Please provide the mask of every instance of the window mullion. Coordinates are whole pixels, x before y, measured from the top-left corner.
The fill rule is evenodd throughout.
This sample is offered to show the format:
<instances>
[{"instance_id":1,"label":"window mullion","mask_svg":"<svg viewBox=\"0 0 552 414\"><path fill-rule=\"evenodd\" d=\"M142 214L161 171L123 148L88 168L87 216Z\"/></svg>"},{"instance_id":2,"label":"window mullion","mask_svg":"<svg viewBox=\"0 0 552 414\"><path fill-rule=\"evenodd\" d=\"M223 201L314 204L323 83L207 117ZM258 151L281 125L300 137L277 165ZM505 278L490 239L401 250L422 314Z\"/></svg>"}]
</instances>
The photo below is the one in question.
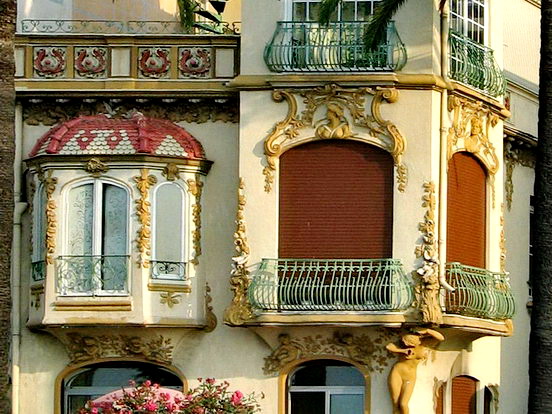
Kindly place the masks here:
<instances>
[{"instance_id":1,"label":"window mullion","mask_svg":"<svg viewBox=\"0 0 552 414\"><path fill-rule=\"evenodd\" d=\"M94 292L101 291L101 284L102 250L103 222L102 218L103 216L103 184L99 181L94 181L93 215L93 231L92 260L94 264L94 272L93 276L94 280Z\"/></svg>"},{"instance_id":2,"label":"window mullion","mask_svg":"<svg viewBox=\"0 0 552 414\"><path fill-rule=\"evenodd\" d=\"M325 403L326 407L325 408L325 412L326 414L330 414L331 406L331 394L329 390L326 390L325 393Z\"/></svg>"}]
</instances>

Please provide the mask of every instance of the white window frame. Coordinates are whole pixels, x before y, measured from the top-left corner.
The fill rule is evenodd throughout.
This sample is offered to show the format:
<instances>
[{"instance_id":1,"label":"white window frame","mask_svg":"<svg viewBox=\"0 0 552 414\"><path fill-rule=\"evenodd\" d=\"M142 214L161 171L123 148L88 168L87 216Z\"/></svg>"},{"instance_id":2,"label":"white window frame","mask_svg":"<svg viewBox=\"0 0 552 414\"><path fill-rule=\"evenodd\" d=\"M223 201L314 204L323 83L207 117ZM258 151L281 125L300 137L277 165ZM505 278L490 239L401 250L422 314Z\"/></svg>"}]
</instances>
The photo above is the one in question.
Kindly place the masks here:
<instances>
[{"instance_id":1,"label":"white window frame","mask_svg":"<svg viewBox=\"0 0 552 414\"><path fill-rule=\"evenodd\" d=\"M307 17L309 14L309 10L310 4L315 3L320 3L322 0L286 0L285 9L285 21L293 21L293 7L294 3L307 3L307 8L306 13ZM377 3L381 0L342 0L345 2L351 2L356 4L355 9L355 16L358 16L358 2L369 2L373 3L373 7L375 7L375 3ZM338 10L338 17L337 21L341 21L341 7Z\"/></svg>"},{"instance_id":2,"label":"white window frame","mask_svg":"<svg viewBox=\"0 0 552 414\"><path fill-rule=\"evenodd\" d=\"M291 394L294 392L302 392L325 393L325 413L319 413L322 414L330 414L331 404L331 396L336 395L361 395L363 399L363 406L365 401L365 387L361 386L290 386L288 389L288 407L287 414L294 414L291 409Z\"/></svg>"},{"instance_id":3,"label":"white window frame","mask_svg":"<svg viewBox=\"0 0 552 414\"><path fill-rule=\"evenodd\" d=\"M131 283L130 272L131 268L129 259L131 248L131 228L130 223L132 213L130 207L131 192L127 186L122 183L112 179L102 177L89 179L79 180L71 183L64 188L62 197L64 209L63 233L63 239L61 255L63 257L72 256L69 252L70 233L69 214L69 193L75 188L89 184L93 184L93 219L92 224L93 232L91 257L101 257L102 240L103 230L103 198L102 189L104 184L112 185L124 190L126 194L126 209L127 213L126 232L127 239L125 245L125 253L121 256L127 256L126 290L107 290L95 289L90 292L85 292L79 293L75 292L67 293L57 292L64 296L128 296L131 290Z\"/></svg>"},{"instance_id":4,"label":"white window frame","mask_svg":"<svg viewBox=\"0 0 552 414\"><path fill-rule=\"evenodd\" d=\"M45 188L43 184L40 184L34 196L33 203L33 228L32 234L33 240L32 261L35 262L44 261L46 252L45 243L45 238L47 223L44 219L47 200L46 199Z\"/></svg>"},{"instance_id":5,"label":"white window frame","mask_svg":"<svg viewBox=\"0 0 552 414\"><path fill-rule=\"evenodd\" d=\"M452 4L450 9L451 19L451 29L452 27L452 22L455 18L459 20L461 25L461 35L468 36L469 32L468 30L471 25L481 28L483 32L483 39L477 40L472 39L472 41L484 45L488 45L488 26L489 12L488 2L485 0L456 0L461 3L461 9L458 13L453 9ZM475 20L469 18L468 6L469 2L473 3L484 11L484 16L482 24Z\"/></svg>"},{"instance_id":6,"label":"white window frame","mask_svg":"<svg viewBox=\"0 0 552 414\"><path fill-rule=\"evenodd\" d=\"M185 281L189 279L189 272L188 265L190 261L189 241L191 238L191 227L192 223L190 217L190 198L188 193L184 187L178 183L168 181L159 184L154 188L152 200L152 261L158 261L156 240L157 228L157 223L156 219L157 213L157 203L158 191L161 187L169 185L176 186L180 191L182 195L182 214L181 218L182 228L180 228L180 232L182 235L180 250L181 254L180 259L184 269L184 275L174 274L167 274L162 277L155 278L158 280Z\"/></svg>"}]
</instances>

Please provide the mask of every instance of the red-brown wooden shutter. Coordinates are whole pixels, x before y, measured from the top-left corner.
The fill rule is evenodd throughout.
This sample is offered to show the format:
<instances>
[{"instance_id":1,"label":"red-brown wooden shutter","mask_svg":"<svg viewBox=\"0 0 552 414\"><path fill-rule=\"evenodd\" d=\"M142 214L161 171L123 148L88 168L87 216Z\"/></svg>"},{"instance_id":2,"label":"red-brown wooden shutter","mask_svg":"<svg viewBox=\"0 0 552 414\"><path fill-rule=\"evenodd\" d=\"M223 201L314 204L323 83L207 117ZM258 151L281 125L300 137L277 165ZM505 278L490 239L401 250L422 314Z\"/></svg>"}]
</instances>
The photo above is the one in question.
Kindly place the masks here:
<instances>
[{"instance_id":1,"label":"red-brown wooden shutter","mask_svg":"<svg viewBox=\"0 0 552 414\"><path fill-rule=\"evenodd\" d=\"M444 394L445 384L441 384L437 392L437 398L436 409L435 413L438 414L444 414Z\"/></svg>"},{"instance_id":2,"label":"red-brown wooden shutter","mask_svg":"<svg viewBox=\"0 0 552 414\"><path fill-rule=\"evenodd\" d=\"M448 165L447 229L447 262L461 262L462 264L485 268L486 222L486 170L475 157L468 153L461 152L453 155Z\"/></svg>"},{"instance_id":3,"label":"red-brown wooden shutter","mask_svg":"<svg viewBox=\"0 0 552 414\"><path fill-rule=\"evenodd\" d=\"M279 226L279 258L392 258L393 192L393 160L389 153L374 146L354 141L340 141L331 140L310 143L293 148L283 154L280 159Z\"/></svg>"},{"instance_id":4,"label":"red-brown wooden shutter","mask_svg":"<svg viewBox=\"0 0 552 414\"><path fill-rule=\"evenodd\" d=\"M452 407L451 414L476 414L476 402L477 380L467 376L457 376L452 381Z\"/></svg>"}]
</instances>

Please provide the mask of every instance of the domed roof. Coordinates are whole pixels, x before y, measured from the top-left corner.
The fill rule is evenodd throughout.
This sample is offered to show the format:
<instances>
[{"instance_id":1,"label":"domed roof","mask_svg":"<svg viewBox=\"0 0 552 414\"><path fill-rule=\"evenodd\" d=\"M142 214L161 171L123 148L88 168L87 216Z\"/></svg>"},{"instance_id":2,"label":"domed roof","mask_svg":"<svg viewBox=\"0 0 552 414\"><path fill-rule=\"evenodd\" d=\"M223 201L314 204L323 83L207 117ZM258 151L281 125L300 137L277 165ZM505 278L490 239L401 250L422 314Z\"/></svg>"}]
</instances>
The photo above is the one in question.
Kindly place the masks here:
<instances>
[{"instance_id":1,"label":"domed roof","mask_svg":"<svg viewBox=\"0 0 552 414\"><path fill-rule=\"evenodd\" d=\"M105 115L83 116L62 123L52 128L39 139L30 153L29 157L44 155L124 155L143 154L160 156L179 157L190 159L205 159L205 155L201 144L190 134L186 130L167 120L148 118L136 111L129 119L115 119Z\"/></svg>"}]
</instances>

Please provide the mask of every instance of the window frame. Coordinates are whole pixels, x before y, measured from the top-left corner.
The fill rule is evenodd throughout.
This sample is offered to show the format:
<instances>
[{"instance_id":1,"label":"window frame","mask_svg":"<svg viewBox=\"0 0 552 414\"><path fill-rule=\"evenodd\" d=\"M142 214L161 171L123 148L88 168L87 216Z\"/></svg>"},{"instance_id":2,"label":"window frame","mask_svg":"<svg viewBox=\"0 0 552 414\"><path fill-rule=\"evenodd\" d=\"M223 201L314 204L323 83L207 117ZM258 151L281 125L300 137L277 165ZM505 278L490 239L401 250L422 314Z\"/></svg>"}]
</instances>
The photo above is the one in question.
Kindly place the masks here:
<instances>
[{"instance_id":1,"label":"window frame","mask_svg":"<svg viewBox=\"0 0 552 414\"><path fill-rule=\"evenodd\" d=\"M461 28L460 34L479 44L487 46L489 42L489 5L487 0L455 0L461 4L461 9L458 14L453 8L453 5L450 6L450 28L454 31L453 22L456 18L457 19ZM483 10L484 14L482 23L481 23L469 17L469 9L468 2L472 2ZM469 35L469 27L471 26L480 28L483 33L483 39L477 40L470 36Z\"/></svg>"},{"instance_id":2,"label":"window frame","mask_svg":"<svg viewBox=\"0 0 552 414\"><path fill-rule=\"evenodd\" d=\"M125 256L127 265L126 286L125 290L104 290L96 288L88 292L81 292L61 293L57 285L58 269L56 269L56 290L58 295L66 297L78 296L83 297L92 297L101 296L105 297L122 296L129 296L131 291L130 264L131 246L132 242L131 233L131 217L133 212L131 210L131 192L127 185L117 180L106 177L99 178L90 178L82 179L68 183L63 189L62 198L63 225L61 249L61 253L57 258L76 256L69 253L70 230L69 215L69 195L72 190L85 185L92 184L93 188L92 215L92 252L89 257L104 257L101 251L103 244L102 238L103 234L103 197L102 190L105 184L114 186L124 190L126 195L126 209L127 213L126 222L126 240L124 244L124 254L119 256ZM99 229L96 224L99 222L100 224Z\"/></svg>"},{"instance_id":3,"label":"window frame","mask_svg":"<svg viewBox=\"0 0 552 414\"><path fill-rule=\"evenodd\" d=\"M300 20L294 20L293 15L293 8L295 3L306 3L305 15L309 17L310 4L316 3L320 3L322 0L286 0L285 9L285 20L288 21L298 21ZM349 3L355 3L355 21L365 21L358 19L358 3L362 3L367 2L372 3L372 13L376 3L382 0L343 0L344 2ZM338 22L342 21L341 16L342 10L340 6L337 12L337 17L336 21ZM307 18L307 19L301 21L306 22L313 21Z\"/></svg>"}]
</instances>

